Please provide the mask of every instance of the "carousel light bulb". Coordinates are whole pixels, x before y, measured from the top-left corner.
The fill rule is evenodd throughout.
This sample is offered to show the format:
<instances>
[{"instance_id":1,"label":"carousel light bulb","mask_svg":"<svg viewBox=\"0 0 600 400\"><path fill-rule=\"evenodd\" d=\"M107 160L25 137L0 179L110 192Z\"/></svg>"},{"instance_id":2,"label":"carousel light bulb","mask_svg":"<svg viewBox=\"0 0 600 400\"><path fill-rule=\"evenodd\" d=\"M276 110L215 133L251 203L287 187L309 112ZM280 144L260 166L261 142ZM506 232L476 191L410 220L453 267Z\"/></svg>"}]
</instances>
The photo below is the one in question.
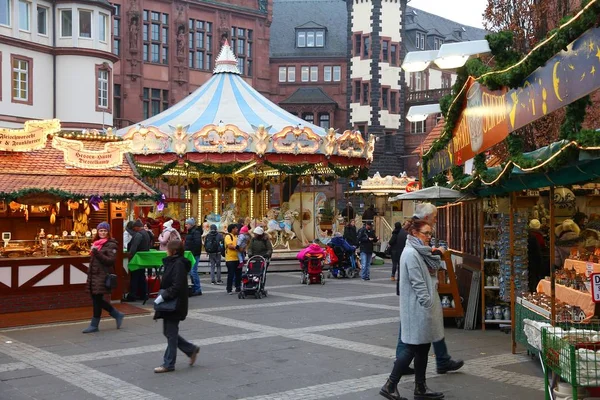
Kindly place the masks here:
<instances>
[{"instance_id":1,"label":"carousel light bulb","mask_svg":"<svg viewBox=\"0 0 600 400\"><path fill-rule=\"evenodd\" d=\"M250 191L250 218L254 218L254 191L252 188Z\"/></svg>"}]
</instances>

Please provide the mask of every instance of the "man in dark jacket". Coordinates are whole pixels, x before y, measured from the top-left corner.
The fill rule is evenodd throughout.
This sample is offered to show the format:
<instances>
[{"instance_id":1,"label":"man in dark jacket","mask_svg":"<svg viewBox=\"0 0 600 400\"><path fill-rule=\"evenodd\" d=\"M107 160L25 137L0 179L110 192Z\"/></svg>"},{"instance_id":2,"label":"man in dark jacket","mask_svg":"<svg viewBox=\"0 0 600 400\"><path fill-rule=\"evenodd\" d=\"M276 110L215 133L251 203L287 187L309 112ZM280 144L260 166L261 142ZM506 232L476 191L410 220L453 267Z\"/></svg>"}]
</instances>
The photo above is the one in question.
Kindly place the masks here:
<instances>
[{"instance_id":1,"label":"man in dark jacket","mask_svg":"<svg viewBox=\"0 0 600 400\"><path fill-rule=\"evenodd\" d=\"M375 211L374 205L370 205L370 207L364 211L362 218L363 222L372 221L377 214L376 209Z\"/></svg>"},{"instance_id":2,"label":"man in dark jacket","mask_svg":"<svg viewBox=\"0 0 600 400\"><path fill-rule=\"evenodd\" d=\"M391 248L392 268L391 280L394 281L396 278L396 273L399 272L399 263L400 257L405 246L407 238L407 231L402 228L402 224L399 222L395 222L395 228L388 244Z\"/></svg>"},{"instance_id":3,"label":"man in dark jacket","mask_svg":"<svg viewBox=\"0 0 600 400\"><path fill-rule=\"evenodd\" d=\"M209 257L211 281L213 285L217 284L219 285L223 284L221 277L221 248L224 246L223 241L223 237L217 230L217 226L213 223L205 239L205 250ZM215 281L215 270L217 275Z\"/></svg>"},{"instance_id":4,"label":"man in dark jacket","mask_svg":"<svg viewBox=\"0 0 600 400\"><path fill-rule=\"evenodd\" d=\"M134 235L129 248L129 260L133 259L137 252L144 251L149 251L151 246L151 240L147 231L143 229L144 225L141 220L136 220L133 225ZM126 301L135 301L139 299L146 299L147 295L146 278L144 269L139 269L135 271L131 271L130 276L130 291L126 295L124 299Z\"/></svg>"},{"instance_id":5,"label":"man in dark jacket","mask_svg":"<svg viewBox=\"0 0 600 400\"><path fill-rule=\"evenodd\" d=\"M357 247L358 247L359 243L358 242L357 229L355 225L355 220L351 219L349 223L345 227L343 236L346 241L351 245Z\"/></svg>"},{"instance_id":6,"label":"man in dark jacket","mask_svg":"<svg viewBox=\"0 0 600 400\"><path fill-rule=\"evenodd\" d=\"M196 225L196 222L194 218L188 218L185 222L185 227L188 232L185 239L185 250L192 252L195 259L195 263L191 268L190 275L192 282L192 296L202 295L201 284L198 272L198 266L201 254L202 244L202 228Z\"/></svg>"},{"instance_id":7,"label":"man in dark jacket","mask_svg":"<svg viewBox=\"0 0 600 400\"><path fill-rule=\"evenodd\" d=\"M343 209L341 212L341 216L345 218L346 221L353 220L355 217L355 212L354 210L351 202L347 202L347 205Z\"/></svg>"},{"instance_id":8,"label":"man in dark jacket","mask_svg":"<svg viewBox=\"0 0 600 400\"><path fill-rule=\"evenodd\" d=\"M361 272L361 276L362 280L366 281L370 280L370 267L373 254L373 249L374 245L378 240L372 227L372 221L367 221L365 227L361 228L358 233L358 240L360 248L360 259L362 268Z\"/></svg>"}]
</instances>

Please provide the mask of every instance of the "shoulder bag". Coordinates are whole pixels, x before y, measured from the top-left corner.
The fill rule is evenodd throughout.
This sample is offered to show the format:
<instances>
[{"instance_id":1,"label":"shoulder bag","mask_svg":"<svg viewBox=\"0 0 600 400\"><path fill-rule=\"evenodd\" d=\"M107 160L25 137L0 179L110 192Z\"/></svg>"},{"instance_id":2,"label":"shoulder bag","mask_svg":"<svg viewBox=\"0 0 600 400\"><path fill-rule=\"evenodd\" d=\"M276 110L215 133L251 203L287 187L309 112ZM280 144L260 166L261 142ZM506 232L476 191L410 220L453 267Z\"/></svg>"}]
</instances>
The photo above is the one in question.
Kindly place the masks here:
<instances>
[{"instance_id":1,"label":"shoulder bag","mask_svg":"<svg viewBox=\"0 0 600 400\"><path fill-rule=\"evenodd\" d=\"M175 298L170 300L166 300L159 304L154 303L154 310L156 311L167 312L174 312L176 311L178 298ZM165 291L166 290L162 289L159 291L159 295L163 295Z\"/></svg>"}]
</instances>

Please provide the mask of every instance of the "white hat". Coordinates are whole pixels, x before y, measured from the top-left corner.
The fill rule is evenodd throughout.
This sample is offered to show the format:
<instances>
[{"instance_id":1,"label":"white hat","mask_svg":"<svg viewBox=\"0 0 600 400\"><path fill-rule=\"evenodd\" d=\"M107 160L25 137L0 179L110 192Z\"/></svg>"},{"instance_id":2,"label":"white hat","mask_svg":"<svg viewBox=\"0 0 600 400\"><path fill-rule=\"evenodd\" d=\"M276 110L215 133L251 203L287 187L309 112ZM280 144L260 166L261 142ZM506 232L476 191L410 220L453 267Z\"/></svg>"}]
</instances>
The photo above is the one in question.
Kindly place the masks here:
<instances>
[{"instance_id":1,"label":"white hat","mask_svg":"<svg viewBox=\"0 0 600 400\"><path fill-rule=\"evenodd\" d=\"M259 226L260 227L256 227L253 231L254 234L257 235L262 235L264 234L264 230L263 228Z\"/></svg>"},{"instance_id":2,"label":"white hat","mask_svg":"<svg viewBox=\"0 0 600 400\"><path fill-rule=\"evenodd\" d=\"M537 230L541 228L541 224L539 220L537 219L532 219L529 224L529 228L532 229Z\"/></svg>"},{"instance_id":3,"label":"white hat","mask_svg":"<svg viewBox=\"0 0 600 400\"><path fill-rule=\"evenodd\" d=\"M168 229L172 228L173 222L173 220L168 220L170 221L167 221L163 223L163 227L164 229Z\"/></svg>"}]
</instances>

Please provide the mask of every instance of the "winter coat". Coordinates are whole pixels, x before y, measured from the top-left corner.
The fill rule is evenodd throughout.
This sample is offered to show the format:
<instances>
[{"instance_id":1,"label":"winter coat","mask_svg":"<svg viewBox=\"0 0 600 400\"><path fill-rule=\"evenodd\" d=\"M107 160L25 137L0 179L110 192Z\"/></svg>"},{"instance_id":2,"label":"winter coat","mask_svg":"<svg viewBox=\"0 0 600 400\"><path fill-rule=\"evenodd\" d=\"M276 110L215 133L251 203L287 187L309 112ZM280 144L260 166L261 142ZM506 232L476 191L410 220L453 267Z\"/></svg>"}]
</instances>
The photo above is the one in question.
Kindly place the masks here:
<instances>
[{"instance_id":1,"label":"winter coat","mask_svg":"<svg viewBox=\"0 0 600 400\"><path fill-rule=\"evenodd\" d=\"M337 237L333 237L330 242L330 246L331 245L335 247L339 247L341 248L346 252L353 252L357 249L356 248L348 243L343 237L339 236Z\"/></svg>"},{"instance_id":2,"label":"winter coat","mask_svg":"<svg viewBox=\"0 0 600 400\"><path fill-rule=\"evenodd\" d=\"M357 247L359 244L357 234L357 230L356 226L347 225L344 230L343 238L351 245Z\"/></svg>"},{"instance_id":3,"label":"winter coat","mask_svg":"<svg viewBox=\"0 0 600 400\"><path fill-rule=\"evenodd\" d=\"M92 294L105 294L109 293L105 285L107 273L115 273L115 262L117 253L118 243L115 239L109 239L102 247L100 251L93 250L91 255L86 284L87 286L87 290Z\"/></svg>"},{"instance_id":4,"label":"winter coat","mask_svg":"<svg viewBox=\"0 0 600 400\"><path fill-rule=\"evenodd\" d=\"M211 238L211 242L213 240L212 237L216 237L216 242L218 246L216 251L213 251L212 254L220 254L221 252L221 245L224 239L223 240L223 235L216 231L216 230L214 231L209 231L204 240L205 247L205 251L209 254L210 254L206 248L206 244L209 238ZM186 250L187 248L187 239L186 241Z\"/></svg>"},{"instance_id":5,"label":"winter coat","mask_svg":"<svg viewBox=\"0 0 600 400\"><path fill-rule=\"evenodd\" d=\"M401 228L399 229L395 229L392 233L392 235L388 244L391 249L391 257L393 262L399 262L402 253L405 247L407 236L408 234L406 230Z\"/></svg>"},{"instance_id":6,"label":"winter coat","mask_svg":"<svg viewBox=\"0 0 600 400\"><path fill-rule=\"evenodd\" d=\"M184 321L188 312L188 277L191 267L191 263L183 256L169 256L163 259L164 273L161 282L160 289L163 290L162 296L166 302L175 298L177 299L176 311L172 312L155 311L154 319L167 319Z\"/></svg>"},{"instance_id":7,"label":"winter coat","mask_svg":"<svg viewBox=\"0 0 600 400\"><path fill-rule=\"evenodd\" d=\"M189 251L196 257L201 256L202 244L202 231L201 227L195 226L188 230L186 237L184 246L185 250Z\"/></svg>"},{"instance_id":8,"label":"winter coat","mask_svg":"<svg viewBox=\"0 0 600 400\"><path fill-rule=\"evenodd\" d=\"M175 229L171 228L169 229L165 229L159 236L159 243L160 245L159 250L162 251L167 251L167 246L170 241L177 240L181 240L181 236L180 235Z\"/></svg>"},{"instance_id":9,"label":"winter coat","mask_svg":"<svg viewBox=\"0 0 600 400\"><path fill-rule=\"evenodd\" d=\"M317 244L316 243L312 243L307 247L299 252L297 255L297 259L301 261L308 255L320 255L325 256L326 252L326 251Z\"/></svg>"},{"instance_id":10,"label":"winter coat","mask_svg":"<svg viewBox=\"0 0 600 400\"><path fill-rule=\"evenodd\" d=\"M570 231L563 233L557 240L555 244L555 266L558 268L563 268L564 262L570 255L571 248L578 246L578 240L579 236L577 233Z\"/></svg>"},{"instance_id":11,"label":"winter coat","mask_svg":"<svg viewBox=\"0 0 600 400\"><path fill-rule=\"evenodd\" d=\"M349 220L351 220L355 218L355 212L352 206L348 207L348 205L341 210L341 216L346 218Z\"/></svg>"},{"instance_id":12,"label":"winter coat","mask_svg":"<svg viewBox=\"0 0 600 400\"><path fill-rule=\"evenodd\" d=\"M377 241L375 233L373 229L369 230L365 228L361 228L357 235L361 253L372 254L373 252L373 246Z\"/></svg>"},{"instance_id":13,"label":"winter coat","mask_svg":"<svg viewBox=\"0 0 600 400\"><path fill-rule=\"evenodd\" d=\"M239 251L245 251L248 249L246 249L250 241L250 235L248 234L239 234L237 240L237 245L239 249Z\"/></svg>"},{"instance_id":14,"label":"winter coat","mask_svg":"<svg viewBox=\"0 0 600 400\"><path fill-rule=\"evenodd\" d=\"M143 229L137 232L136 232L131 242L130 241L130 246L128 250L130 258L130 261L138 251L149 251L152 245L149 233Z\"/></svg>"},{"instance_id":15,"label":"winter coat","mask_svg":"<svg viewBox=\"0 0 600 400\"><path fill-rule=\"evenodd\" d=\"M254 237L250 242L247 249L248 256L251 257L256 255L261 256L268 258L271 258L273 250L272 244L265 235L263 238L258 237Z\"/></svg>"},{"instance_id":16,"label":"winter coat","mask_svg":"<svg viewBox=\"0 0 600 400\"><path fill-rule=\"evenodd\" d=\"M420 255L408 241L400 258L399 288L400 316L402 331L402 342L409 344L425 344L440 341L444 336L443 314L441 304L436 286L436 280L432 279L426 264Z\"/></svg>"}]
</instances>

